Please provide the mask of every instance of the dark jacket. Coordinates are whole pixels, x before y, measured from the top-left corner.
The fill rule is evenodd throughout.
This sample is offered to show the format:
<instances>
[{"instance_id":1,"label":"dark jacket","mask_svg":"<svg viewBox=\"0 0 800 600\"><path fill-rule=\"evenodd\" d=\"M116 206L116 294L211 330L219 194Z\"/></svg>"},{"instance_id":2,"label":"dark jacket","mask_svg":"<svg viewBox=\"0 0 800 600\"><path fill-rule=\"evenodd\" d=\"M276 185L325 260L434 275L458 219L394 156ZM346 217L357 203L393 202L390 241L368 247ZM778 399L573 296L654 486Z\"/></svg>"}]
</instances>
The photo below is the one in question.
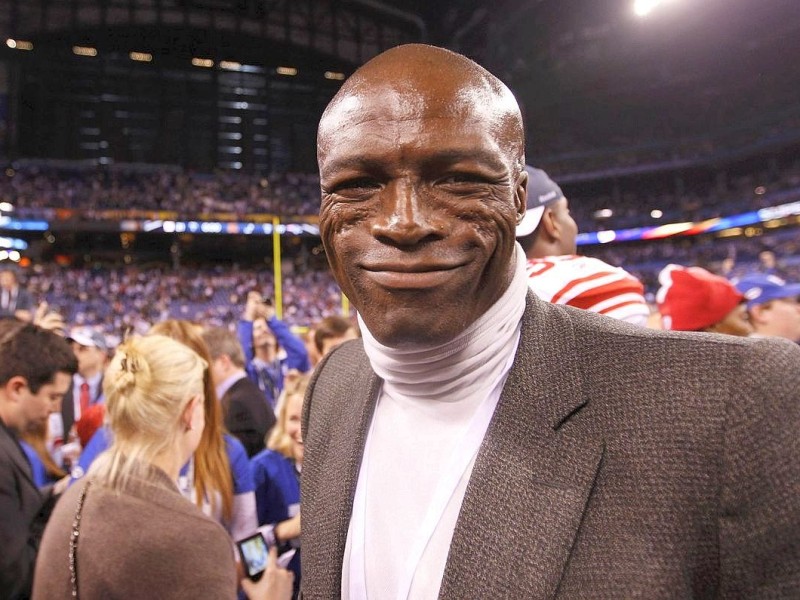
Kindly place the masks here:
<instances>
[{"instance_id":1,"label":"dark jacket","mask_svg":"<svg viewBox=\"0 0 800 600\"><path fill-rule=\"evenodd\" d=\"M585 311L547 304L529 293L516 358L475 462L452 538L439 598L590 598L800 598L800 512L797 508L800 455L800 348L783 340L654 331L629 325ZM303 591L305 599L340 598L341 572L347 532L364 444L381 382L373 372L359 340L337 348L315 372L304 406L303 529Z\"/></svg>"},{"instance_id":2,"label":"dark jacket","mask_svg":"<svg viewBox=\"0 0 800 600\"><path fill-rule=\"evenodd\" d=\"M225 427L233 435L238 438L245 448L249 458L266 447L265 437L276 421L274 413L267 403L263 395L259 389L247 376L243 376L230 387L222 398L222 404Z\"/></svg>"},{"instance_id":3,"label":"dark jacket","mask_svg":"<svg viewBox=\"0 0 800 600\"><path fill-rule=\"evenodd\" d=\"M54 504L54 499L50 487L40 490L34 483L30 464L12 432L0 420L0 600L29 598L36 557L43 530Z\"/></svg>"}]
</instances>

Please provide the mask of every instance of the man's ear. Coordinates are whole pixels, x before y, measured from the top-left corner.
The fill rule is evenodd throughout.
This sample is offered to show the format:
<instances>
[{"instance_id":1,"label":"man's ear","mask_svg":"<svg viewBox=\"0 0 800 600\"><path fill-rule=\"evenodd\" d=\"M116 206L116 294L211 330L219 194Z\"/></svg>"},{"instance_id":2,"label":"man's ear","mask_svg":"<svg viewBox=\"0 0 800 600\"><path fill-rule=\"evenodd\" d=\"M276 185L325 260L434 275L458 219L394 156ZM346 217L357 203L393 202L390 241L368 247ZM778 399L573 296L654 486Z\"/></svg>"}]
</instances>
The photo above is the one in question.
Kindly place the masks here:
<instances>
[{"instance_id":1,"label":"man's ear","mask_svg":"<svg viewBox=\"0 0 800 600\"><path fill-rule=\"evenodd\" d=\"M544 233L548 241L556 241L560 239L560 228L552 208L548 206L544 210L541 220L540 229L540 236Z\"/></svg>"},{"instance_id":2,"label":"man's ear","mask_svg":"<svg viewBox=\"0 0 800 600\"><path fill-rule=\"evenodd\" d=\"M527 196L528 174L524 167L517 179L515 190L515 205L517 216L517 224L519 224L524 216L526 211L527 201Z\"/></svg>"},{"instance_id":3,"label":"man's ear","mask_svg":"<svg viewBox=\"0 0 800 600\"><path fill-rule=\"evenodd\" d=\"M23 376L12 376L3 387L6 397L13 402L19 402L23 390L28 388L28 382Z\"/></svg>"}]
</instances>

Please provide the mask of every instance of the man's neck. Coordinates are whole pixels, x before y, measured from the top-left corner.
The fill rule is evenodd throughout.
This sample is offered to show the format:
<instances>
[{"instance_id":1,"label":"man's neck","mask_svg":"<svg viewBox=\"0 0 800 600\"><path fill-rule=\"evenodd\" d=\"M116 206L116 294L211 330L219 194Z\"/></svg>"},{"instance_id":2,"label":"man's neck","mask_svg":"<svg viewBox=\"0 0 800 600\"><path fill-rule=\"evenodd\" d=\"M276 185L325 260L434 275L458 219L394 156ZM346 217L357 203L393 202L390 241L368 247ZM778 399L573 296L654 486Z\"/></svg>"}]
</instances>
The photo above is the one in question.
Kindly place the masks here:
<instances>
[{"instance_id":1,"label":"man's neck","mask_svg":"<svg viewBox=\"0 0 800 600\"><path fill-rule=\"evenodd\" d=\"M223 397L232 386L242 378L247 377L247 375L244 369L236 368L231 368L224 373L220 382L214 386L219 400Z\"/></svg>"},{"instance_id":2,"label":"man's neck","mask_svg":"<svg viewBox=\"0 0 800 600\"><path fill-rule=\"evenodd\" d=\"M90 381L96 377L101 373L101 368L94 368L92 369L88 369L78 373L79 376L86 381Z\"/></svg>"}]
</instances>

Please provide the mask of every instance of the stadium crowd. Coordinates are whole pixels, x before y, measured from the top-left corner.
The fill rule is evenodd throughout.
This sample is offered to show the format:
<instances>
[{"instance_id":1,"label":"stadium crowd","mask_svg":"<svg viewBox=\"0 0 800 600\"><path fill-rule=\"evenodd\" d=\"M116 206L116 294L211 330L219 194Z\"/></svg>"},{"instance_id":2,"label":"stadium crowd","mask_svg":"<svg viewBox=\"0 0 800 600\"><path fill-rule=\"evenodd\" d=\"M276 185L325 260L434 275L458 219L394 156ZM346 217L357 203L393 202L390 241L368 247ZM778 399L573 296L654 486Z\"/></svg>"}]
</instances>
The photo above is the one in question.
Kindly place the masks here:
<instances>
[{"instance_id":1,"label":"stadium crowd","mask_svg":"<svg viewBox=\"0 0 800 600\"><path fill-rule=\"evenodd\" d=\"M211 213L310 215L317 211L319 182L316 175L293 173L275 175L267 177L224 171L208 174L186 172L176 167L153 165L126 165L101 168L62 161L21 161L8 165L0 181L0 198L14 205L20 217L40 217L55 214L56 210L76 210L80 218L90 220L97 216L98 211L113 210L170 211L188 219Z\"/></svg>"}]
</instances>

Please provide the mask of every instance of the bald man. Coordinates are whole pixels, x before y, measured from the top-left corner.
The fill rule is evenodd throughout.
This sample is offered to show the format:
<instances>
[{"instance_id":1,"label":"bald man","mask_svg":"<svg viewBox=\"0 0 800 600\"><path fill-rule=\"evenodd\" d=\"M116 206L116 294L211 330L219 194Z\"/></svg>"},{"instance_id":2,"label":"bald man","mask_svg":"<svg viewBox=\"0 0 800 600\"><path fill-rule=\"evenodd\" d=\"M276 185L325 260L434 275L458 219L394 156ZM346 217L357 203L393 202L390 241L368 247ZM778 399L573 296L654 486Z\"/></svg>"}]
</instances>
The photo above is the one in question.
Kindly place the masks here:
<instances>
[{"instance_id":1,"label":"bald man","mask_svg":"<svg viewBox=\"0 0 800 600\"><path fill-rule=\"evenodd\" d=\"M320 232L333 272L358 312L363 339L344 343L326 357L315 372L303 408L303 598L668 598L794 596L800 594L800 527L794 501L800 476L800 349L782 342L647 330L573 308L545 303L527 289L524 252L515 242L515 228L525 214L527 178L520 111L510 91L491 74L467 58L433 46L409 45L391 49L365 64L342 87L323 114L317 137L322 196Z\"/></svg>"}]
</instances>

